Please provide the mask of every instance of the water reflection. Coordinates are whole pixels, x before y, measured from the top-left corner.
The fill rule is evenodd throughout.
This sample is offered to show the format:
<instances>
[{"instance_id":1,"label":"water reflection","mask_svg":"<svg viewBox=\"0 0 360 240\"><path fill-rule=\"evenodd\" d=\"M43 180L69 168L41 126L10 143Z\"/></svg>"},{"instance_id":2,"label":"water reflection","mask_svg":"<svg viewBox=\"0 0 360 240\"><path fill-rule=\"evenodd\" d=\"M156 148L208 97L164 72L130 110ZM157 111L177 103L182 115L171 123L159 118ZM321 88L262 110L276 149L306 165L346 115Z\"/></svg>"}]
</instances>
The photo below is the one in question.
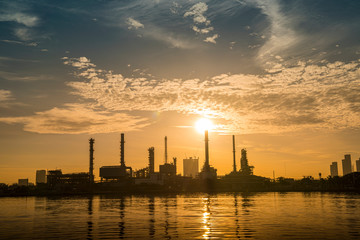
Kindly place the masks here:
<instances>
[{"instance_id":1,"label":"water reflection","mask_svg":"<svg viewBox=\"0 0 360 240\"><path fill-rule=\"evenodd\" d=\"M169 234L169 217L170 219L169 215L169 211L168 200L166 197L164 200L164 206L165 222L164 226L165 234L165 238L167 239L171 239L171 236Z\"/></svg>"},{"instance_id":2,"label":"water reflection","mask_svg":"<svg viewBox=\"0 0 360 240\"><path fill-rule=\"evenodd\" d=\"M119 237L120 239L124 239L125 229L125 201L124 197L121 197L120 200L120 206L119 210L120 209L119 213L120 213L119 230Z\"/></svg>"},{"instance_id":3,"label":"water reflection","mask_svg":"<svg viewBox=\"0 0 360 240\"><path fill-rule=\"evenodd\" d=\"M220 194L212 195L202 194L167 196L111 196L44 198L0 198L0 239L125 239L228 239L313 239L315 235L317 239L360 239L360 195L319 193L306 194L300 193L265 193L252 195L238 193L236 194Z\"/></svg>"},{"instance_id":4,"label":"water reflection","mask_svg":"<svg viewBox=\"0 0 360 240\"><path fill-rule=\"evenodd\" d=\"M254 201L252 197L252 195L246 194L242 194L241 196L243 216L243 226L240 232L242 232L245 238L253 238L254 233L255 231L251 229L250 224L252 222L251 211L254 207Z\"/></svg>"},{"instance_id":5,"label":"water reflection","mask_svg":"<svg viewBox=\"0 0 360 240\"><path fill-rule=\"evenodd\" d=\"M148 209L150 218L149 223L149 237L153 239L155 235L155 200L154 196L150 196L148 200Z\"/></svg>"},{"instance_id":6,"label":"water reflection","mask_svg":"<svg viewBox=\"0 0 360 240\"><path fill-rule=\"evenodd\" d=\"M235 227L236 238L240 239L241 238L240 235L240 227L239 218L238 207L238 203L237 194L234 194L234 217L235 223L236 229Z\"/></svg>"},{"instance_id":7,"label":"water reflection","mask_svg":"<svg viewBox=\"0 0 360 240\"><path fill-rule=\"evenodd\" d=\"M203 208L202 213L202 218L203 228L205 231L203 235L203 239L210 239L211 237L211 205L210 196L208 196L203 198L202 199Z\"/></svg>"},{"instance_id":8,"label":"water reflection","mask_svg":"<svg viewBox=\"0 0 360 240\"><path fill-rule=\"evenodd\" d=\"M93 196L89 197L88 202L88 216L89 218L87 224L87 238L88 240L92 240L93 238L92 231L93 233L93 223L92 219L93 211L93 197L91 197Z\"/></svg>"}]
</instances>

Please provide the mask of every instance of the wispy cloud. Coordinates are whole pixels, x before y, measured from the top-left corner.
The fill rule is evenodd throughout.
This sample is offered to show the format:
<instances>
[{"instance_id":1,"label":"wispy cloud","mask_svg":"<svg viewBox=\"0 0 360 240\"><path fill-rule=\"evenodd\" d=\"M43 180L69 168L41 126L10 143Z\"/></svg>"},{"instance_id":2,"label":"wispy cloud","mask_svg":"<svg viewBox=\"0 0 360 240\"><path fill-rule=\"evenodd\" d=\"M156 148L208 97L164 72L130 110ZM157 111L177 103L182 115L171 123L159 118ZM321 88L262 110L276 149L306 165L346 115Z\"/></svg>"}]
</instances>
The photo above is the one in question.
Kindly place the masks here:
<instances>
[{"instance_id":1,"label":"wispy cloud","mask_svg":"<svg viewBox=\"0 0 360 240\"><path fill-rule=\"evenodd\" d=\"M1 13L0 14L0 21L13 21L23 25L27 27L33 27L39 24L39 19L38 17L33 15L27 14L20 12L13 12L9 13L3 12Z\"/></svg>"},{"instance_id":2,"label":"wispy cloud","mask_svg":"<svg viewBox=\"0 0 360 240\"><path fill-rule=\"evenodd\" d=\"M21 40L26 41L33 40L34 36L32 28L39 26L40 21L39 17L34 14L30 13L29 8L28 10L28 5L24 2L9 1L2 6L3 7L0 11L0 22L15 22L16 26L13 29L13 34Z\"/></svg>"},{"instance_id":3,"label":"wispy cloud","mask_svg":"<svg viewBox=\"0 0 360 240\"><path fill-rule=\"evenodd\" d=\"M26 73L14 72L12 72L0 71L0 78L2 78L11 81L24 81L22 82L28 81L26 82L35 81L39 81L53 79L53 76L42 74L37 75L33 74L30 75ZM28 62L32 62L32 60L25 60L19 59L17 60L13 60L11 61ZM36 62L36 60L33 60L33 62Z\"/></svg>"},{"instance_id":4,"label":"wispy cloud","mask_svg":"<svg viewBox=\"0 0 360 240\"><path fill-rule=\"evenodd\" d=\"M94 110L89 106L78 104L68 104L60 108L54 108L50 110L36 113L32 116L20 117L10 117L0 118L0 122L11 124L24 124L24 131L46 134L84 134L107 133L125 131L134 131L144 127L149 124L144 122L148 119L129 115L125 113L111 113L107 111L98 111Z\"/></svg>"},{"instance_id":5,"label":"wispy cloud","mask_svg":"<svg viewBox=\"0 0 360 240\"><path fill-rule=\"evenodd\" d=\"M0 41L13 44L17 44L27 46L36 47L38 44L35 42L24 42L11 40L3 39L5 40L0 40Z\"/></svg>"},{"instance_id":6,"label":"wispy cloud","mask_svg":"<svg viewBox=\"0 0 360 240\"><path fill-rule=\"evenodd\" d=\"M15 35L21 40L26 41L32 40L32 35L30 29L26 28L16 28L14 31Z\"/></svg>"},{"instance_id":7,"label":"wispy cloud","mask_svg":"<svg viewBox=\"0 0 360 240\"><path fill-rule=\"evenodd\" d=\"M4 102L6 101L13 100L12 94L11 91L2 89L0 89L0 102Z\"/></svg>"}]
</instances>

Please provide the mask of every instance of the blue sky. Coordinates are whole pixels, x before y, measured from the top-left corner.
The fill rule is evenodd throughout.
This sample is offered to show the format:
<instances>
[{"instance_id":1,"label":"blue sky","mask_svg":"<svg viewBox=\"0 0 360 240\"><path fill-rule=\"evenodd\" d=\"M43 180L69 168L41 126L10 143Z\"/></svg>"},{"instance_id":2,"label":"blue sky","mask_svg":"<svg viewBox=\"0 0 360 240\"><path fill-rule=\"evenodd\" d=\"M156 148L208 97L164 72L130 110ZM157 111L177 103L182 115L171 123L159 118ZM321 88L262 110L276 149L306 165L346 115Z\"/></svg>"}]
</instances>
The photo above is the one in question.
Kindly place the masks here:
<instances>
[{"instance_id":1,"label":"blue sky","mask_svg":"<svg viewBox=\"0 0 360 240\"><path fill-rule=\"evenodd\" d=\"M344 147L331 153L336 158L347 152L359 155L355 146L359 139L349 139L347 133L359 133L360 113L360 73L359 68L360 44L360 1L318 1L242 0L234 1L165 1L127 1L0 1L0 125L3 146L15 146L23 137L53 139L75 134L86 138L95 134L117 134L123 131L143 137L151 132L173 132L164 128L188 128L197 117L209 117L217 125L216 132L220 134L234 134L243 136L241 146L250 148L266 136L284 136L290 138L300 133L309 137L309 146L304 147L305 156L299 155L293 159L313 158L320 170L325 169L332 160L325 145L322 152L308 156L315 135L331 134L330 140L337 142L345 138ZM7 167L14 167L9 162L22 157L8 150L2 160ZM262 151L253 149L259 157L264 149L279 149L275 143L263 143ZM183 154L188 146L184 146L175 154ZM254 137L251 144L246 141L246 136ZM44 160L42 164L50 164Z\"/></svg>"}]
</instances>

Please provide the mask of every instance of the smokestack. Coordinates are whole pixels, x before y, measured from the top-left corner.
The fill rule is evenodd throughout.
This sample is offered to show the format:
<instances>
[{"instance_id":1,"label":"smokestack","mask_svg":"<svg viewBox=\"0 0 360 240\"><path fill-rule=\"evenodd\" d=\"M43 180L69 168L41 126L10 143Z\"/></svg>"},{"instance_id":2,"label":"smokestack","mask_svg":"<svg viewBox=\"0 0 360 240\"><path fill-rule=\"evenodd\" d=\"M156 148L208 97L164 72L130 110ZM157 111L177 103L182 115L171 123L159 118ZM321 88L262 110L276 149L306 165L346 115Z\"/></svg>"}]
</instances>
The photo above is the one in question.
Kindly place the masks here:
<instances>
[{"instance_id":1,"label":"smokestack","mask_svg":"<svg viewBox=\"0 0 360 240\"><path fill-rule=\"evenodd\" d=\"M167 157L168 159L167 150L167 136L165 136L165 164L167 164Z\"/></svg>"},{"instance_id":2,"label":"smokestack","mask_svg":"<svg viewBox=\"0 0 360 240\"><path fill-rule=\"evenodd\" d=\"M124 133L121 133L121 137L120 148L120 165L123 167L125 167L124 152L124 142L125 144L124 137Z\"/></svg>"},{"instance_id":3,"label":"smokestack","mask_svg":"<svg viewBox=\"0 0 360 240\"><path fill-rule=\"evenodd\" d=\"M234 135L232 136L233 142L233 172L236 172L236 161L235 146L235 136Z\"/></svg>"},{"instance_id":4,"label":"smokestack","mask_svg":"<svg viewBox=\"0 0 360 240\"><path fill-rule=\"evenodd\" d=\"M175 157L173 157L173 163L175 167L175 176L176 174L177 160L177 158Z\"/></svg>"},{"instance_id":5,"label":"smokestack","mask_svg":"<svg viewBox=\"0 0 360 240\"><path fill-rule=\"evenodd\" d=\"M209 161L209 156L208 141L208 130L205 130L205 167L207 170L210 166Z\"/></svg>"},{"instance_id":6,"label":"smokestack","mask_svg":"<svg viewBox=\"0 0 360 240\"><path fill-rule=\"evenodd\" d=\"M94 141L96 141L92 138L90 138L89 141L90 147L89 152L90 150L90 155L89 172L90 183L93 183L94 181L93 167L94 163L94 159L93 155L94 149Z\"/></svg>"},{"instance_id":7,"label":"smokestack","mask_svg":"<svg viewBox=\"0 0 360 240\"><path fill-rule=\"evenodd\" d=\"M148 150L149 154L149 173L154 173L154 147L150 147Z\"/></svg>"}]
</instances>

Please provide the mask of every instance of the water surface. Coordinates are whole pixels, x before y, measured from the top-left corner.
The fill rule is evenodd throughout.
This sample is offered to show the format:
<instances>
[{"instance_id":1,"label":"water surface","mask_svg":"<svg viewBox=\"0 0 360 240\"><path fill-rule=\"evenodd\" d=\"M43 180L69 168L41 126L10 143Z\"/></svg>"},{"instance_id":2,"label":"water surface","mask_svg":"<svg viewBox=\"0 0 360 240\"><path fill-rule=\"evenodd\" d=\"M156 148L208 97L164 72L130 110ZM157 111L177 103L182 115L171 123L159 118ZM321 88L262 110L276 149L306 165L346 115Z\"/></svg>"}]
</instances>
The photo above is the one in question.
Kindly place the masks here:
<instances>
[{"instance_id":1,"label":"water surface","mask_svg":"<svg viewBox=\"0 0 360 240\"><path fill-rule=\"evenodd\" d=\"M320 193L258 193L254 194L203 194L158 196L154 195L134 196L107 196L49 198L51 197L32 197L0 198L0 239L48 239L52 238L73 239L222 239L226 238L235 239L360 239L360 194Z\"/></svg>"}]
</instances>

